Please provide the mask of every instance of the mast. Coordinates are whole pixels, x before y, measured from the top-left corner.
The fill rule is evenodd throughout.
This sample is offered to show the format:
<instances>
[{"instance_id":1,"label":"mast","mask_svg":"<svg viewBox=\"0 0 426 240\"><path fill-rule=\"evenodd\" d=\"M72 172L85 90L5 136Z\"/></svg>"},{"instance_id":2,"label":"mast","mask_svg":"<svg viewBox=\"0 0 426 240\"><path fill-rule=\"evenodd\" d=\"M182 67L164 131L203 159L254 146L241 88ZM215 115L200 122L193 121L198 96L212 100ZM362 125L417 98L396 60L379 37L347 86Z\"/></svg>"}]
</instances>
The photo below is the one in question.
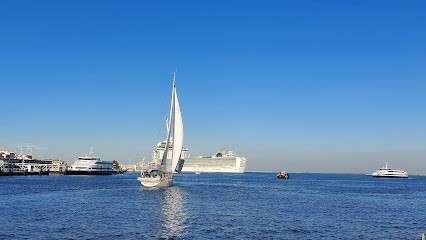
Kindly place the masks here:
<instances>
[{"instance_id":1,"label":"mast","mask_svg":"<svg viewBox=\"0 0 426 240\"><path fill-rule=\"evenodd\" d=\"M174 72L173 81L172 94L172 98L170 110L170 119L169 117L170 123L169 121L170 125L172 120L172 115L174 111L173 109L174 105L175 88L175 80L176 72Z\"/></svg>"},{"instance_id":2,"label":"mast","mask_svg":"<svg viewBox=\"0 0 426 240\"><path fill-rule=\"evenodd\" d=\"M164 118L166 125L167 133L169 131L168 118Z\"/></svg>"},{"instance_id":3,"label":"mast","mask_svg":"<svg viewBox=\"0 0 426 240\"><path fill-rule=\"evenodd\" d=\"M93 150L93 146L91 146L89 153L89 157L92 157L93 152L94 154Z\"/></svg>"}]
</instances>

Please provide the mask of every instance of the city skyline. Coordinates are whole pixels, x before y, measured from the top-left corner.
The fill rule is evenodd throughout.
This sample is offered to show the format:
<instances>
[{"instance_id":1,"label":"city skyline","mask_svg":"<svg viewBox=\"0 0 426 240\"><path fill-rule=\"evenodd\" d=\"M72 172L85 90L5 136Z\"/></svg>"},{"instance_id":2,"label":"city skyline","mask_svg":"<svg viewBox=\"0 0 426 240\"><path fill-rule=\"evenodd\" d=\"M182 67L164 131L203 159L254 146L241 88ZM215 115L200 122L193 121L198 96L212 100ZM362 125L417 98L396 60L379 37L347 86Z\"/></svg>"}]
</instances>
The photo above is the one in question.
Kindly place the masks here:
<instances>
[{"instance_id":1,"label":"city skyline","mask_svg":"<svg viewBox=\"0 0 426 240\"><path fill-rule=\"evenodd\" d=\"M177 71L176 84L184 125L184 144L192 155L212 155L219 150L232 151L247 158L247 171L272 171L342 173L371 173L389 162L390 167L404 170L411 174L426 174L426 89L425 48L426 36L425 1L378 1L370 2L346 1L283 1L258 2L254 1L174 2L104 1L100 2L2 1L0 7L3 36L0 40L0 85L4 95L2 107L4 116L1 120L0 144L19 152L19 145L47 147L33 152L34 157L62 158L69 162L87 153L93 145L95 154L106 160L116 160L123 164L139 162L143 156L150 161L152 148L166 136L164 120L169 112L173 72Z\"/></svg>"}]
</instances>

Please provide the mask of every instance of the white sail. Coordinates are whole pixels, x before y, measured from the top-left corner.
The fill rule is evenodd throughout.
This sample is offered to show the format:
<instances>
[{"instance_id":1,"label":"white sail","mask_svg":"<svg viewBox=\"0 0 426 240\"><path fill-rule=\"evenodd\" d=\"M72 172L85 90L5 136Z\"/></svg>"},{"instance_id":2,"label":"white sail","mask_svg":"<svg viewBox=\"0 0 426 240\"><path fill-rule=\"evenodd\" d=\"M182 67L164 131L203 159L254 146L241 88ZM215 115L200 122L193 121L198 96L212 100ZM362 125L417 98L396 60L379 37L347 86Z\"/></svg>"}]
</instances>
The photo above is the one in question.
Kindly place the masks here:
<instances>
[{"instance_id":1,"label":"white sail","mask_svg":"<svg viewBox=\"0 0 426 240\"><path fill-rule=\"evenodd\" d=\"M167 161L168 149L170 144L171 134L172 125L174 122L174 110L175 102L174 104L175 94L175 72L174 74L173 83L172 96L171 101L170 116L167 129L168 131L166 144L163 156L161 163L161 165L166 166L167 166Z\"/></svg>"},{"instance_id":2,"label":"white sail","mask_svg":"<svg viewBox=\"0 0 426 240\"><path fill-rule=\"evenodd\" d=\"M184 135L183 130L183 123L178 99L176 91L176 89L174 86L174 119L173 124L174 122L173 139L173 150L172 165L172 169L173 173L180 172L183 164L179 164L179 162L183 145L183 139Z\"/></svg>"}]
</instances>

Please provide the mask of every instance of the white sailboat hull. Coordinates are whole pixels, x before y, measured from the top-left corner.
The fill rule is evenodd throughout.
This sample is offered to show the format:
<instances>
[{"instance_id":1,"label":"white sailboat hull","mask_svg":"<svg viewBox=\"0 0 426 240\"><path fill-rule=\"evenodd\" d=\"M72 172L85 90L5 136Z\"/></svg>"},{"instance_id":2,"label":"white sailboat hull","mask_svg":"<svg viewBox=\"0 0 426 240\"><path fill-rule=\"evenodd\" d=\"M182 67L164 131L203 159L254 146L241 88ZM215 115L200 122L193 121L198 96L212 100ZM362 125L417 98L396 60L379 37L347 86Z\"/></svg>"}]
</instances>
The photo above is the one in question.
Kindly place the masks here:
<instances>
[{"instance_id":1,"label":"white sailboat hull","mask_svg":"<svg viewBox=\"0 0 426 240\"><path fill-rule=\"evenodd\" d=\"M139 177L138 179L144 187L166 187L172 186L173 182L173 178L170 178L162 179L158 177L159 178L143 177Z\"/></svg>"}]
</instances>

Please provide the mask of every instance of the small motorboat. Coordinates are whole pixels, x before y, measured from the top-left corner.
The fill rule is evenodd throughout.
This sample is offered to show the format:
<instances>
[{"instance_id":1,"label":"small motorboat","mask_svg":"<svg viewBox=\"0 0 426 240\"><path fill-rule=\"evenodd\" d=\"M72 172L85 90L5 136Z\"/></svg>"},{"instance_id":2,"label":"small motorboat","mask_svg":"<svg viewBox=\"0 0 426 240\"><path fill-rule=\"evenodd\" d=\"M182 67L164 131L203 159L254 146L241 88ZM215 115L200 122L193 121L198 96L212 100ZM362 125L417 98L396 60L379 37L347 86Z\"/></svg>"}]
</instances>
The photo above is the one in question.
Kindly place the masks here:
<instances>
[{"instance_id":1,"label":"small motorboat","mask_svg":"<svg viewBox=\"0 0 426 240\"><path fill-rule=\"evenodd\" d=\"M284 170L283 172L279 172L276 177L280 179L289 179L290 177L289 173L286 173Z\"/></svg>"}]
</instances>

